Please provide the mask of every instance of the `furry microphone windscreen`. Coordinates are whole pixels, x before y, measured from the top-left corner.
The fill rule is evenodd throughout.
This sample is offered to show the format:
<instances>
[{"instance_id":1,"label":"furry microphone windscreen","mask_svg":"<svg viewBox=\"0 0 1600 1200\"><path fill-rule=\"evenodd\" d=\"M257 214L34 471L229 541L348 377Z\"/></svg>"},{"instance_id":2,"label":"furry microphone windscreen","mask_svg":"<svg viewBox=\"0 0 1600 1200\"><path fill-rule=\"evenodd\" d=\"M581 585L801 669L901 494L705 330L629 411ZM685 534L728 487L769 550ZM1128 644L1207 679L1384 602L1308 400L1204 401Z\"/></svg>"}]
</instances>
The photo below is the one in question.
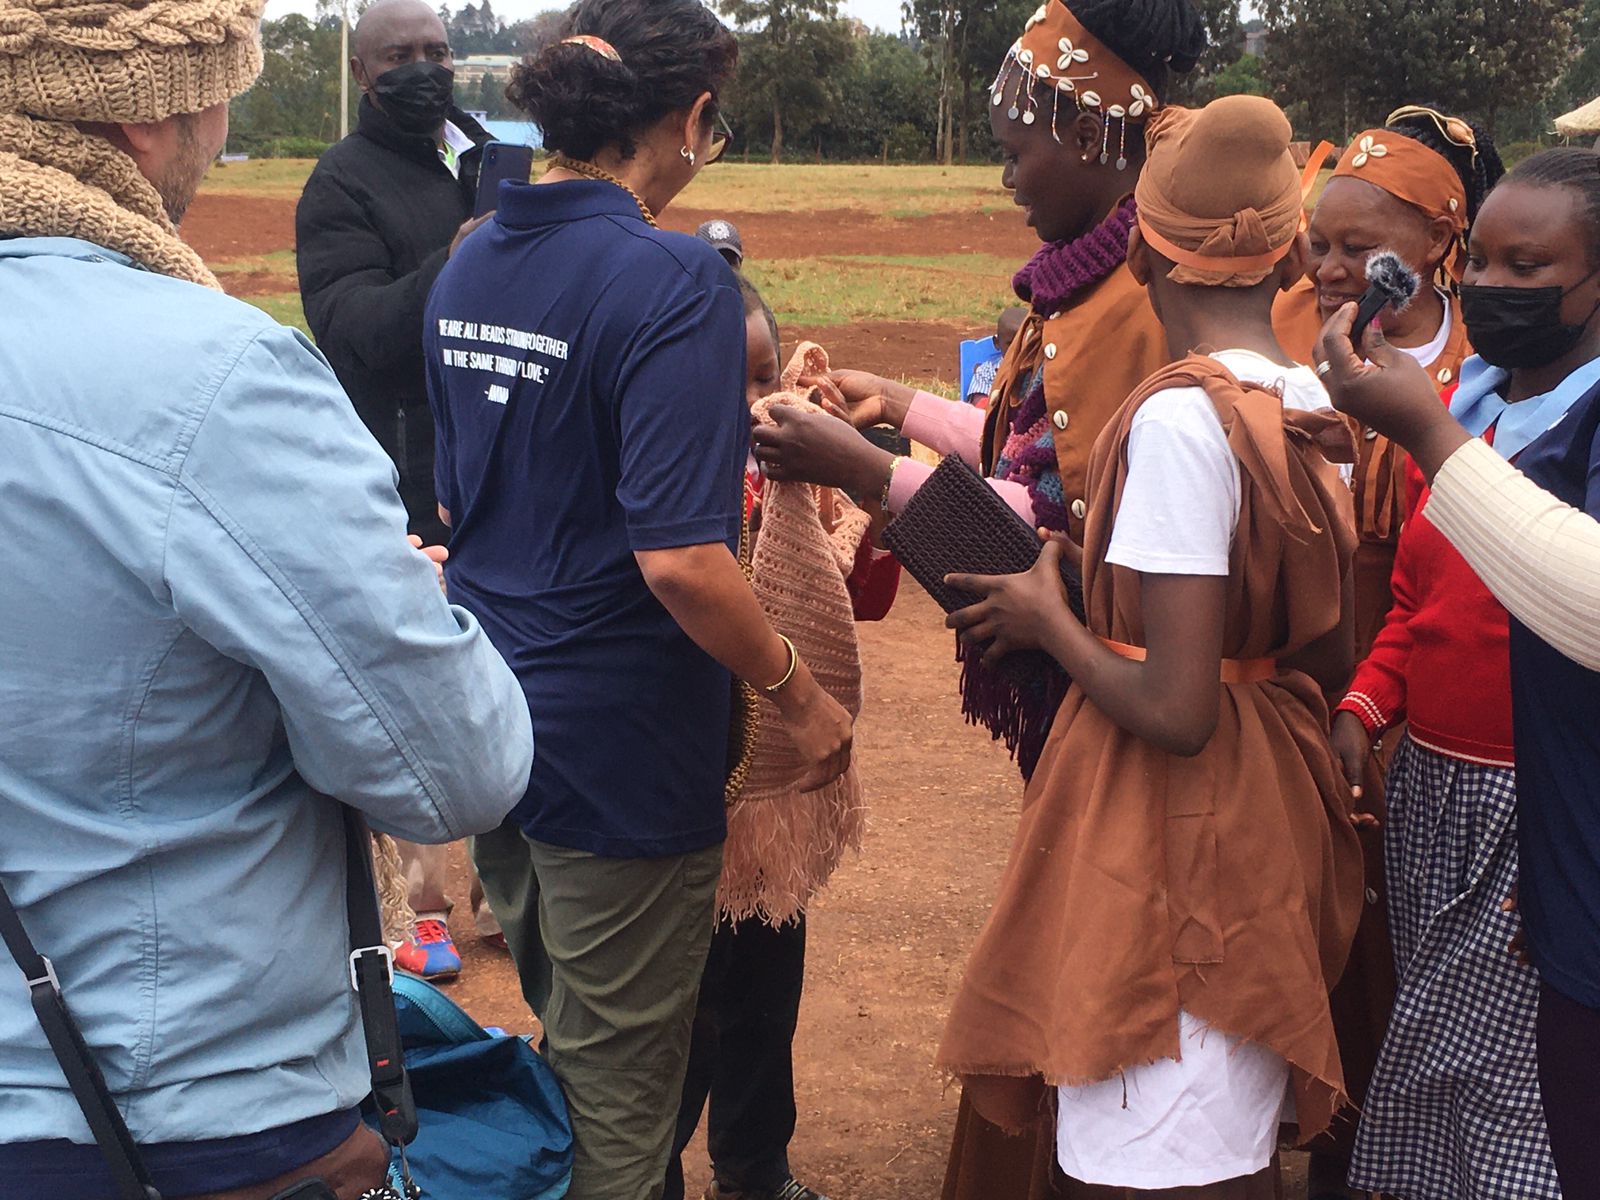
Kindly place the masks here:
<instances>
[{"instance_id":1,"label":"furry microphone windscreen","mask_svg":"<svg viewBox=\"0 0 1600 1200\"><path fill-rule=\"evenodd\" d=\"M1352 331L1354 337L1359 341L1365 328L1388 305L1397 313L1404 310L1415 295L1420 285L1419 277L1394 251L1384 250L1371 256L1366 265L1367 288L1360 299L1356 318Z\"/></svg>"}]
</instances>

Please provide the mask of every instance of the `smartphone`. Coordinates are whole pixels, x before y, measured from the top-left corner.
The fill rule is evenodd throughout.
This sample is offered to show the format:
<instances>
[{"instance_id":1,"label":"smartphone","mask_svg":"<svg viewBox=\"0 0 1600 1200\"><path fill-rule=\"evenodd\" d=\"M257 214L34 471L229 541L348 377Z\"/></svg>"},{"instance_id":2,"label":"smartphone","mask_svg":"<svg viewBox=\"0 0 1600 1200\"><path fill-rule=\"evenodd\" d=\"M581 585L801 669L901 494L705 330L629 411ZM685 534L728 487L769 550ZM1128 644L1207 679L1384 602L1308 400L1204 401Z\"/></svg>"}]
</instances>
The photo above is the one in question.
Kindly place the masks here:
<instances>
[{"instance_id":1,"label":"smartphone","mask_svg":"<svg viewBox=\"0 0 1600 1200\"><path fill-rule=\"evenodd\" d=\"M500 183L505 180L530 181L534 149L525 145L496 141L491 141L484 145L481 156L474 216L481 216L497 208Z\"/></svg>"}]
</instances>

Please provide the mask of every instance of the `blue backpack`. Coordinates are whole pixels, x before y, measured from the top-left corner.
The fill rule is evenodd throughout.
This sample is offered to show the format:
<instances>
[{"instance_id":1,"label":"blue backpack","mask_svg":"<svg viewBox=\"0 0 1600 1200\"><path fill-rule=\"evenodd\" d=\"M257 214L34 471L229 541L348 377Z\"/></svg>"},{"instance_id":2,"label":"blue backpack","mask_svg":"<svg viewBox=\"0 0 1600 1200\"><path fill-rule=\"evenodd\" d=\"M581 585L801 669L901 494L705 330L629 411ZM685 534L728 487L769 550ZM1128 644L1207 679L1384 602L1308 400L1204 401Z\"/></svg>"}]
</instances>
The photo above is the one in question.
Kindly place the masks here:
<instances>
[{"instance_id":1,"label":"blue backpack","mask_svg":"<svg viewBox=\"0 0 1600 1200\"><path fill-rule=\"evenodd\" d=\"M558 1200L568 1192L573 1161L573 1138L563 1094L550 1065L522 1038L488 1033L435 987L419 979L396 972L393 991L407 1074L410 1078L418 1116L418 1135L406 1148L406 1159L425 1200Z\"/></svg>"}]
</instances>

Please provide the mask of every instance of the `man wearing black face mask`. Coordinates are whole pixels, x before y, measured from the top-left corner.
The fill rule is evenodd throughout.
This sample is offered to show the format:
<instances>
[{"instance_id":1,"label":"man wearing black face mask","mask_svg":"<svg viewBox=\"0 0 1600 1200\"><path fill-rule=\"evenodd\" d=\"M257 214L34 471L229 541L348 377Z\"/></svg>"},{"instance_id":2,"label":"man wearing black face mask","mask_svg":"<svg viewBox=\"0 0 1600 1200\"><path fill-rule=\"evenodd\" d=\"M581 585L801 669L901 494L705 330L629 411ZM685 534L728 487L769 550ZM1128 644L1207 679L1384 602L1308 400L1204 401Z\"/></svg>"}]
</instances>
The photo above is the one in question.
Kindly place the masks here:
<instances>
[{"instance_id":1,"label":"man wearing black face mask","mask_svg":"<svg viewBox=\"0 0 1600 1200\"><path fill-rule=\"evenodd\" d=\"M433 486L434 430L426 393L422 340L423 309L431 287L456 244L480 222L472 220L481 145L490 135L453 104L453 64L445 30L436 12L420 0L376 0L356 24L350 68L362 93L358 128L323 155L307 183L296 212L297 266L307 322L361 419L395 463L411 531L430 545L447 541L449 532L439 519ZM444 848L401 845L401 851L418 920L413 936L396 951L396 965L434 980L453 977L462 966L444 920L447 909ZM479 932L488 937L501 936L486 905L479 910Z\"/></svg>"},{"instance_id":2,"label":"man wearing black face mask","mask_svg":"<svg viewBox=\"0 0 1600 1200\"><path fill-rule=\"evenodd\" d=\"M303 304L311 330L368 428L396 462L412 531L431 544L449 536L438 518L432 487L433 435L424 382L421 336L423 304L454 243L470 229L480 147L490 136L452 103L453 68L446 32L437 14L420 0L377 0L356 24L350 68L362 92L357 129L322 156L306 185L296 213L297 266Z\"/></svg>"}]
</instances>

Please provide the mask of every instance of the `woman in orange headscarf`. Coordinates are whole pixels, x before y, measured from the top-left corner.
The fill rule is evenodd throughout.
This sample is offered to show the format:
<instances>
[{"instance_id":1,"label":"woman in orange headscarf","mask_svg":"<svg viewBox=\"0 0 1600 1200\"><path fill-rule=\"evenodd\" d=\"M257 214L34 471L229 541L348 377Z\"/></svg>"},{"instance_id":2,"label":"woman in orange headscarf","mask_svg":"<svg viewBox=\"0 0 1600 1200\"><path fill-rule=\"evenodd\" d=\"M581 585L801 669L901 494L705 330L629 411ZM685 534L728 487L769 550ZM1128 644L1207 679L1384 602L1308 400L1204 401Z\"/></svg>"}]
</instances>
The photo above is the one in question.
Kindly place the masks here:
<instances>
[{"instance_id":1,"label":"woman in orange headscarf","mask_svg":"<svg viewBox=\"0 0 1600 1200\"><path fill-rule=\"evenodd\" d=\"M1312 215L1309 228L1311 258L1307 278L1279 299L1273 319L1282 344L1299 361L1309 363L1322 326L1343 304L1359 298L1365 287L1365 261L1380 250L1394 250L1425 282L1413 302L1401 314L1386 309L1381 321L1388 342L1413 354L1444 390L1454 385L1461 363L1472 353L1454 292L1465 264L1465 237L1478 207L1504 171L1489 135L1473 123L1417 105L1392 112L1385 127L1358 134L1340 159ZM1404 510L1404 452L1371 429L1363 429L1354 486L1361 541L1356 562L1358 659L1369 649L1392 603L1388 584Z\"/></svg>"},{"instance_id":2,"label":"woman in orange headscarf","mask_svg":"<svg viewBox=\"0 0 1600 1200\"><path fill-rule=\"evenodd\" d=\"M1465 235L1485 197L1504 171L1485 131L1462 119L1413 105L1391 114L1384 128L1365 131L1352 140L1318 202L1309 227L1311 262L1307 278L1280 298L1273 317L1281 342L1299 360L1309 362L1325 319L1363 292L1365 261L1380 249L1394 250L1425 281L1413 303L1400 313L1385 309L1382 321L1386 338L1418 360L1443 394L1454 388L1461 364L1472 352L1455 293L1465 260ZM1360 765L1362 826L1367 902L1346 972L1332 994L1332 1008L1350 1095L1358 1108L1364 1103L1396 994L1380 821L1385 812L1383 777L1398 731L1380 741L1350 750L1353 767ZM1371 429L1361 428L1354 482L1359 539L1355 561L1356 656L1364 660L1394 603L1391 580L1406 504L1404 451ZM1342 1196L1354 1143L1356 1123L1347 1120L1313 1149L1310 1196Z\"/></svg>"}]
</instances>

